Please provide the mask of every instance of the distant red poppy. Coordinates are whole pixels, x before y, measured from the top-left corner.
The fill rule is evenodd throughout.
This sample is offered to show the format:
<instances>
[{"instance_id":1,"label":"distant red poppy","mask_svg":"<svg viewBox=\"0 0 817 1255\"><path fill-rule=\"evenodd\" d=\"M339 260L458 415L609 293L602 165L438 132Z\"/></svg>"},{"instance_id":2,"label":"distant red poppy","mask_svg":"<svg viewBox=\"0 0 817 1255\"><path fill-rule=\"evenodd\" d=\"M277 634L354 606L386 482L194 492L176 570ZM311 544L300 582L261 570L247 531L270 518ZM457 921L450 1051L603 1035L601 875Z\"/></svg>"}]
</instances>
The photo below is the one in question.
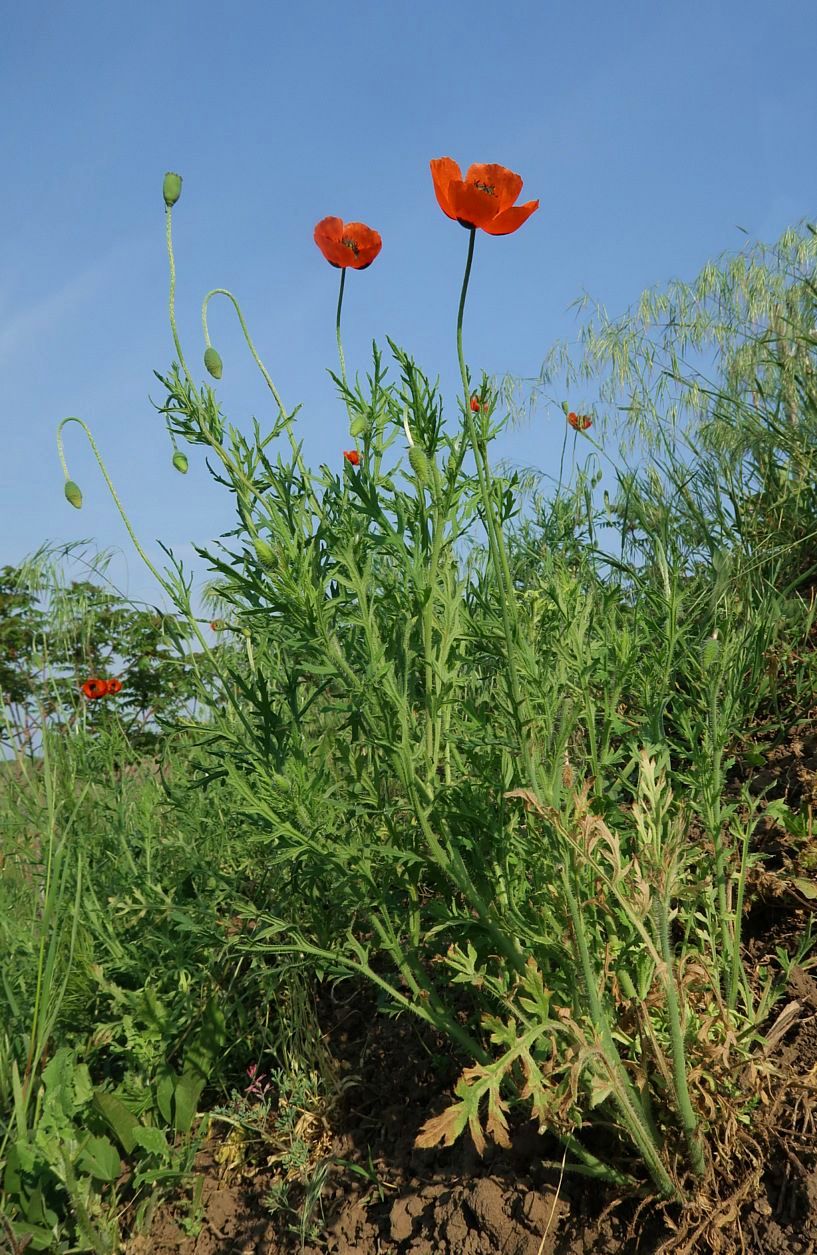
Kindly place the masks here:
<instances>
[{"instance_id":1,"label":"distant red poppy","mask_svg":"<svg viewBox=\"0 0 817 1255\"><path fill-rule=\"evenodd\" d=\"M587 416L581 416L572 411L567 414L567 423L575 430L580 431L584 431L588 429L592 426L592 419Z\"/></svg>"},{"instance_id":2,"label":"distant red poppy","mask_svg":"<svg viewBox=\"0 0 817 1255\"><path fill-rule=\"evenodd\" d=\"M105 696L108 692L108 682L102 679L95 677L90 677L81 687L82 694L89 700L95 700Z\"/></svg>"},{"instance_id":3,"label":"distant red poppy","mask_svg":"<svg viewBox=\"0 0 817 1255\"><path fill-rule=\"evenodd\" d=\"M464 180L458 164L448 156L430 161L430 165L435 192L439 205L445 214L467 228L480 228L492 235L505 235L515 231L539 208L539 200L531 201L519 206L514 204L523 186L523 180L519 175L498 164L473 164L468 168Z\"/></svg>"},{"instance_id":4,"label":"distant red poppy","mask_svg":"<svg viewBox=\"0 0 817 1255\"><path fill-rule=\"evenodd\" d=\"M107 681L107 688L108 694L117 694L121 692L122 688L122 682L117 678L113 678Z\"/></svg>"},{"instance_id":5,"label":"distant red poppy","mask_svg":"<svg viewBox=\"0 0 817 1255\"><path fill-rule=\"evenodd\" d=\"M359 466L360 462L360 453L356 450L351 450L347 451L343 451L343 457L354 466Z\"/></svg>"},{"instance_id":6,"label":"distant red poppy","mask_svg":"<svg viewBox=\"0 0 817 1255\"><path fill-rule=\"evenodd\" d=\"M470 408L472 412L477 413L487 409L487 404L481 402L475 393L470 400Z\"/></svg>"},{"instance_id":7,"label":"distant red poppy","mask_svg":"<svg viewBox=\"0 0 817 1255\"><path fill-rule=\"evenodd\" d=\"M313 235L316 244L326 259L336 268L352 268L358 270L366 269L374 260L381 250L382 240L379 233L362 223L355 222L344 223L342 219L335 217L326 217L316 225Z\"/></svg>"}]
</instances>

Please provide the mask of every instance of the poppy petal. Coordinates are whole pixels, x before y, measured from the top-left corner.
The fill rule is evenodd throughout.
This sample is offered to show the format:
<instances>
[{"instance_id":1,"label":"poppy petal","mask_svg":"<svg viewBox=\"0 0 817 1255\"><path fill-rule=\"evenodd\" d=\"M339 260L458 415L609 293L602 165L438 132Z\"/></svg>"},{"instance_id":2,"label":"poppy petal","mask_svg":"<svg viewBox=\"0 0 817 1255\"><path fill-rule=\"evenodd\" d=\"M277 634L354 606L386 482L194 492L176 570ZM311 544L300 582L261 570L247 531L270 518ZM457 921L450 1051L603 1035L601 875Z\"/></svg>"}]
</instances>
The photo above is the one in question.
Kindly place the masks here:
<instances>
[{"instance_id":1,"label":"poppy petal","mask_svg":"<svg viewBox=\"0 0 817 1255\"><path fill-rule=\"evenodd\" d=\"M520 206L514 206L497 215L482 228L491 235L507 235L517 230L539 208L539 200L534 200Z\"/></svg>"},{"instance_id":2,"label":"poppy petal","mask_svg":"<svg viewBox=\"0 0 817 1255\"><path fill-rule=\"evenodd\" d=\"M323 219L314 228L313 237L316 244L324 256L332 265L339 266L348 264L341 241L344 225L342 219L330 216Z\"/></svg>"},{"instance_id":3,"label":"poppy petal","mask_svg":"<svg viewBox=\"0 0 817 1255\"><path fill-rule=\"evenodd\" d=\"M439 206L448 217L453 218L457 216L452 210L448 194L448 189L453 181L462 182L462 175L459 165L448 156L430 161L430 166L435 193Z\"/></svg>"},{"instance_id":4,"label":"poppy petal","mask_svg":"<svg viewBox=\"0 0 817 1255\"><path fill-rule=\"evenodd\" d=\"M454 215L459 222L471 226L485 228L496 216L497 203L495 198L474 185L461 181L454 181L449 187L449 200L454 211Z\"/></svg>"},{"instance_id":5,"label":"poppy petal","mask_svg":"<svg viewBox=\"0 0 817 1255\"><path fill-rule=\"evenodd\" d=\"M350 255L345 264L355 269L362 269L368 267L374 260L380 252L382 247L382 239L379 233L361 222L346 223L343 228L341 246ZM346 241L350 241L355 245L354 249L350 249Z\"/></svg>"},{"instance_id":6,"label":"poppy petal","mask_svg":"<svg viewBox=\"0 0 817 1255\"><path fill-rule=\"evenodd\" d=\"M498 164L489 163L487 164L473 164L468 170L465 176L465 182L469 184L479 184L493 189L494 203L497 215L512 206L520 194L523 184L521 176Z\"/></svg>"}]
</instances>

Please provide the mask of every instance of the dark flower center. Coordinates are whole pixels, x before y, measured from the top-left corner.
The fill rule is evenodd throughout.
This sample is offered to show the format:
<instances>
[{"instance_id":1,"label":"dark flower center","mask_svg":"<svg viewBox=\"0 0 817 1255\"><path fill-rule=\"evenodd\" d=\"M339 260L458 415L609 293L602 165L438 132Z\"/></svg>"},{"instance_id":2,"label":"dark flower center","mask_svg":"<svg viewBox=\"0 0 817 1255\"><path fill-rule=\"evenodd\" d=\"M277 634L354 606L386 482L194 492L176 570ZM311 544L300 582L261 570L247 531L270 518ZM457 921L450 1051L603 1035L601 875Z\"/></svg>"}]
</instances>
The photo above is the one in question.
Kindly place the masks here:
<instances>
[{"instance_id":1,"label":"dark flower center","mask_svg":"<svg viewBox=\"0 0 817 1255\"><path fill-rule=\"evenodd\" d=\"M475 181L474 185L476 189L490 196L496 196L496 192L494 186L477 181Z\"/></svg>"},{"instance_id":2,"label":"dark flower center","mask_svg":"<svg viewBox=\"0 0 817 1255\"><path fill-rule=\"evenodd\" d=\"M359 246L356 241L348 238L343 238L341 242L343 246L348 247L354 254L356 258L359 254Z\"/></svg>"}]
</instances>

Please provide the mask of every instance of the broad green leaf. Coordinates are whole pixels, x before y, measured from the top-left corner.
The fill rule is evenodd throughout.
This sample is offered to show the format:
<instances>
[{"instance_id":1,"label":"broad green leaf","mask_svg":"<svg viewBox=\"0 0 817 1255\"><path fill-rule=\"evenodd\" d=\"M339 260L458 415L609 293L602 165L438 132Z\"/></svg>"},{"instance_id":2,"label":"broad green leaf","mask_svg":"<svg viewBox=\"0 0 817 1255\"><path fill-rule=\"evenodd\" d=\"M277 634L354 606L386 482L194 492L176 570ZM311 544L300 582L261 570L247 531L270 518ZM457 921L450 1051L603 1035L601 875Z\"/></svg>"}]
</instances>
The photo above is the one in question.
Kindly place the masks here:
<instances>
[{"instance_id":1,"label":"broad green leaf","mask_svg":"<svg viewBox=\"0 0 817 1255\"><path fill-rule=\"evenodd\" d=\"M138 1125L133 1134L133 1139L135 1143L150 1153L162 1156L169 1154L169 1145L164 1131L160 1128Z\"/></svg>"},{"instance_id":2,"label":"broad green leaf","mask_svg":"<svg viewBox=\"0 0 817 1255\"><path fill-rule=\"evenodd\" d=\"M197 1074L185 1071L177 1083L174 1092L174 1112L173 1125L177 1132L186 1133L190 1131L196 1112L198 1099L204 1087L204 1078Z\"/></svg>"},{"instance_id":3,"label":"broad green leaf","mask_svg":"<svg viewBox=\"0 0 817 1255\"><path fill-rule=\"evenodd\" d=\"M139 1121L132 1111L114 1094L101 1090L97 1090L94 1095L94 1105L109 1125L119 1141L126 1154L131 1154L135 1143L134 1132L139 1126Z\"/></svg>"},{"instance_id":4,"label":"broad green leaf","mask_svg":"<svg viewBox=\"0 0 817 1255\"><path fill-rule=\"evenodd\" d=\"M110 1182L115 1181L120 1172L120 1157L114 1146L108 1138L100 1136L92 1135L86 1143L77 1160L77 1167L82 1171L101 1181Z\"/></svg>"}]
</instances>

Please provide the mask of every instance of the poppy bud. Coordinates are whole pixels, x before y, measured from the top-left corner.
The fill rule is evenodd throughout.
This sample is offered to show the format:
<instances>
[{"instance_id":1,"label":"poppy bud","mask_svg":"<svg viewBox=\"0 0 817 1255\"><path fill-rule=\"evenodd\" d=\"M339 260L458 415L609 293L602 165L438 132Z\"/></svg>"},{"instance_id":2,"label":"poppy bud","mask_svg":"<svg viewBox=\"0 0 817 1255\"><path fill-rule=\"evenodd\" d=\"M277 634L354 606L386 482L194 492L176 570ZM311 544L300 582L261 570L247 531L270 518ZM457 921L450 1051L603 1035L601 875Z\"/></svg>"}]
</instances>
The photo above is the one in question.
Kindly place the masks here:
<instances>
[{"instance_id":1,"label":"poppy bud","mask_svg":"<svg viewBox=\"0 0 817 1255\"><path fill-rule=\"evenodd\" d=\"M206 349L204 355L204 365L210 375L217 380L221 379L223 370L222 361L218 352L211 344Z\"/></svg>"},{"instance_id":2,"label":"poppy bud","mask_svg":"<svg viewBox=\"0 0 817 1255\"><path fill-rule=\"evenodd\" d=\"M275 553L271 546L260 538L257 537L253 539L253 546L259 560L264 566L273 567L275 564Z\"/></svg>"},{"instance_id":3,"label":"poppy bud","mask_svg":"<svg viewBox=\"0 0 817 1255\"><path fill-rule=\"evenodd\" d=\"M343 451L343 455L344 459L354 466L360 466L360 453L356 450L349 450L347 451Z\"/></svg>"},{"instance_id":4,"label":"poppy bud","mask_svg":"<svg viewBox=\"0 0 817 1255\"><path fill-rule=\"evenodd\" d=\"M429 484L431 477L431 466L429 458L425 451L415 444L409 450L409 462L420 485L425 487Z\"/></svg>"},{"instance_id":5,"label":"poppy bud","mask_svg":"<svg viewBox=\"0 0 817 1255\"><path fill-rule=\"evenodd\" d=\"M82 505L82 493L75 481L67 480L64 487L65 497L74 508L81 509Z\"/></svg>"},{"instance_id":6,"label":"poppy bud","mask_svg":"<svg viewBox=\"0 0 817 1255\"><path fill-rule=\"evenodd\" d=\"M702 668L705 673L711 670L718 660L721 648L720 642L716 636L709 637L703 647L701 653Z\"/></svg>"},{"instance_id":7,"label":"poppy bud","mask_svg":"<svg viewBox=\"0 0 817 1255\"><path fill-rule=\"evenodd\" d=\"M368 425L366 418L362 415L358 415L352 422L350 426L350 433L353 438L356 438L364 434Z\"/></svg>"},{"instance_id":8,"label":"poppy bud","mask_svg":"<svg viewBox=\"0 0 817 1255\"><path fill-rule=\"evenodd\" d=\"M180 197L182 188L182 177L176 173L171 172L167 172L164 177L163 188L163 195L166 206L171 207L177 202Z\"/></svg>"},{"instance_id":9,"label":"poppy bud","mask_svg":"<svg viewBox=\"0 0 817 1255\"><path fill-rule=\"evenodd\" d=\"M173 467L181 474L187 474L188 470L188 458L183 452L176 450L173 455L172 460Z\"/></svg>"}]
</instances>

